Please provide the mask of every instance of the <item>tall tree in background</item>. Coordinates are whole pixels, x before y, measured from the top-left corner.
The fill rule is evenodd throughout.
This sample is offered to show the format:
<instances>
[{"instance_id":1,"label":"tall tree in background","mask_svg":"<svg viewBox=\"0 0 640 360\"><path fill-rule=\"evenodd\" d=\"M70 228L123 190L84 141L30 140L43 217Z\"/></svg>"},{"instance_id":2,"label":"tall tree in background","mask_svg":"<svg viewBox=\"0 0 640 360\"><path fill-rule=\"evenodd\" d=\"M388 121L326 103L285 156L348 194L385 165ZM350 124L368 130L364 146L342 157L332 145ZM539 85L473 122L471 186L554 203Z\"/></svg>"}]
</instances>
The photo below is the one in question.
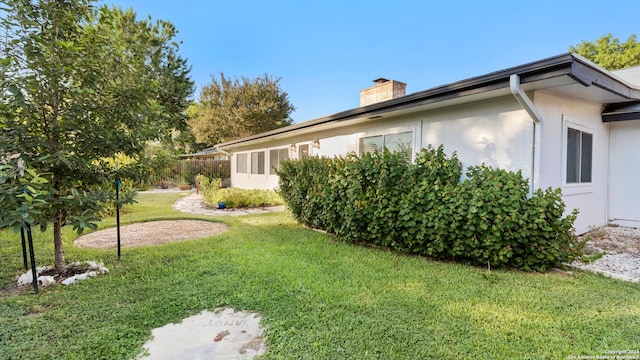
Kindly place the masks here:
<instances>
[{"instance_id":1,"label":"tall tree in background","mask_svg":"<svg viewBox=\"0 0 640 360\"><path fill-rule=\"evenodd\" d=\"M274 79L266 74L253 80L246 77L231 79L226 78L222 72L219 79L212 75L212 83L204 86L200 93L199 102L193 110L193 117L188 121L197 142L212 145L222 142L267 131L292 124L291 114L295 109L288 99L287 93L282 90L279 85L280 78Z\"/></svg>"},{"instance_id":2,"label":"tall tree in background","mask_svg":"<svg viewBox=\"0 0 640 360\"><path fill-rule=\"evenodd\" d=\"M178 44L174 41L177 31L171 23L165 21L137 20L133 10L93 6L94 0L2 0L3 8L1 22L4 39L0 45L0 128L7 134L0 146L0 153L18 153L36 172L47 174L48 207L43 222L52 222L54 230L55 266L58 272L65 272L62 230L63 225L70 225L79 230L95 226L99 212L112 195L114 172L109 160L121 154L136 158L141 156L146 141L170 135L172 129L186 127L185 111L194 88L186 61L178 55ZM138 176L138 168L120 168L120 177Z\"/></svg>"},{"instance_id":3,"label":"tall tree in background","mask_svg":"<svg viewBox=\"0 0 640 360\"><path fill-rule=\"evenodd\" d=\"M615 37L610 33L594 41L583 41L575 46L569 46L569 52L576 53L609 70L613 70L631 67L640 65L640 42L637 41L637 34L631 34L626 41L621 43L619 39Z\"/></svg>"}]
</instances>

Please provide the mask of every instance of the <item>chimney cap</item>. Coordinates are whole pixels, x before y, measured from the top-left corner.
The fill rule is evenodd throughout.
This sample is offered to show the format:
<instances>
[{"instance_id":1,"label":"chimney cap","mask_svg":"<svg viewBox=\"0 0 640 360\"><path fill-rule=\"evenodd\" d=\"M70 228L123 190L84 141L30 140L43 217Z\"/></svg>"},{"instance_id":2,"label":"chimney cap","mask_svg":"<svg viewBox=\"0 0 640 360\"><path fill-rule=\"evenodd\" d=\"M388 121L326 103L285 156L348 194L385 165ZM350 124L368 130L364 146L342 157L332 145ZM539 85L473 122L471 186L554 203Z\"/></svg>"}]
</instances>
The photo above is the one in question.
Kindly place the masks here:
<instances>
[{"instance_id":1,"label":"chimney cap","mask_svg":"<svg viewBox=\"0 0 640 360\"><path fill-rule=\"evenodd\" d=\"M373 82L377 84L381 84L389 81L391 80L384 78L381 77L381 78L374 79Z\"/></svg>"}]
</instances>

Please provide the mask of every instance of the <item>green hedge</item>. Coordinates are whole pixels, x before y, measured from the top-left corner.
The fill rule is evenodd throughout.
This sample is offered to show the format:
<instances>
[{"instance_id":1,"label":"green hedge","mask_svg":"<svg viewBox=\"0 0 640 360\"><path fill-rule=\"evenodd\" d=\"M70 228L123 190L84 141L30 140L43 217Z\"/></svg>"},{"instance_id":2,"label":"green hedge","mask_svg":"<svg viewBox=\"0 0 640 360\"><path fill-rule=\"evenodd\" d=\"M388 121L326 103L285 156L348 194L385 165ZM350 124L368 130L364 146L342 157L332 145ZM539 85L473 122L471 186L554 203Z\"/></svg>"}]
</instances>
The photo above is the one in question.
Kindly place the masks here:
<instances>
[{"instance_id":1,"label":"green hedge","mask_svg":"<svg viewBox=\"0 0 640 360\"><path fill-rule=\"evenodd\" d=\"M442 146L436 149L430 146L418 153L414 164L408 164L401 154L388 152L333 158L308 158L298 161L282 162L279 172L279 192L298 221L311 227L325 230L349 242L364 243L440 259L452 259L483 266L516 268L528 271L542 271L561 262L570 261L580 254L581 248L572 232L577 211L563 218L564 206L559 189L536 190L531 197L528 184L519 171L515 173L482 165L468 168L465 180L461 182L462 166L455 153L448 158Z\"/></svg>"}]
</instances>

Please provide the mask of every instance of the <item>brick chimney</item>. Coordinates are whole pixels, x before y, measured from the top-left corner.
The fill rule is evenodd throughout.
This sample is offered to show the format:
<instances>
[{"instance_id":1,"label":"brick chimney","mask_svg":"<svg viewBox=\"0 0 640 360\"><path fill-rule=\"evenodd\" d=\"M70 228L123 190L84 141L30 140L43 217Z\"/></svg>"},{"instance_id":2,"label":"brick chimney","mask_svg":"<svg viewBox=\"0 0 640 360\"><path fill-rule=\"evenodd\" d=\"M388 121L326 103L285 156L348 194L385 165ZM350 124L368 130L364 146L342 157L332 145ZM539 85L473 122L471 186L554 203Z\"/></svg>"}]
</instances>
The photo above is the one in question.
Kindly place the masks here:
<instances>
[{"instance_id":1,"label":"brick chimney","mask_svg":"<svg viewBox=\"0 0 640 360\"><path fill-rule=\"evenodd\" d=\"M379 78L372 81L376 84L360 91L360 106L365 106L403 96L406 94L406 84L398 81L385 79L386 78Z\"/></svg>"}]
</instances>

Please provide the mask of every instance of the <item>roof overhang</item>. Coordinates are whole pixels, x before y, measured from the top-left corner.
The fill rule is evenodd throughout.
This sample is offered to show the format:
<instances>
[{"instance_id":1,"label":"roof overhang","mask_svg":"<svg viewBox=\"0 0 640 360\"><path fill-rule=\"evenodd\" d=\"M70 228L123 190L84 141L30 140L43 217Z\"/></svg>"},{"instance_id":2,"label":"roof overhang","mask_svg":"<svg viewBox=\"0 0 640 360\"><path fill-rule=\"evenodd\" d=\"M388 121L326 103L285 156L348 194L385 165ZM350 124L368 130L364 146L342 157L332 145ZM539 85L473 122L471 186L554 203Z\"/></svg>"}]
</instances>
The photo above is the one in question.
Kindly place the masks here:
<instances>
[{"instance_id":1,"label":"roof overhang","mask_svg":"<svg viewBox=\"0 0 640 360\"><path fill-rule=\"evenodd\" d=\"M323 130L340 126L366 122L385 117L389 117L447 107L504 96L510 95L509 80L511 75L519 75L521 86L525 91L548 90L561 95L601 104L623 103L640 100L640 89L626 82L612 73L577 55L568 53L557 56L444 85L366 106L355 108L327 116L216 145L220 149L229 149Z\"/></svg>"},{"instance_id":2,"label":"roof overhang","mask_svg":"<svg viewBox=\"0 0 640 360\"><path fill-rule=\"evenodd\" d=\"M205 158L219 156L227 156L230 154L229 153L221 149L220 150L217 146L213 146L215 147L208 148L198 152L190 154L183 154L179 156L182 158Z\"/></svg>"},{"instance_id":3,"label":"roof overhang","mask_svg":"<svg viewBox=\"0 0 640 360\"><path fill-rule=\"evenodd\" d=\"M628 120L640 120L640 102L632 102L634 103L612 104L606 106L602 114L602 118L603 122L625 121Z\"/></svg>"}]
</instances>

